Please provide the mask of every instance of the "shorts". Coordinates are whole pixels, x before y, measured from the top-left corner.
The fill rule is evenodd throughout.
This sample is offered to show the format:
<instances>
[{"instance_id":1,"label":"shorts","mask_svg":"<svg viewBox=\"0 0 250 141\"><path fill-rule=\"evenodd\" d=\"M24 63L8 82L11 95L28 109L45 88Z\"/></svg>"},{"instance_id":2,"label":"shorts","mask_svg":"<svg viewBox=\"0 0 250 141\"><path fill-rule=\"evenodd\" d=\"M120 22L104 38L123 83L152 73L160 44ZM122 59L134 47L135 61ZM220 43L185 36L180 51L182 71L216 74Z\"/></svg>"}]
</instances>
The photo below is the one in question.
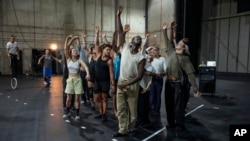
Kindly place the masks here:
<instances>
[{"instance_id":1,"label":"shorts","mask_svg":"<svg viewBox=\"0 0 250 141\"><path fill-rule=\"evenodd\" d=\"M81 77L70 77L66 80L66 84L65 93L68 94L82 94L83 92L82 81Z\"/></svg>"},{"instance_id":2,"label":"shorts","mask_svg":"<svg viewBox=\"0 0 250 141\"><path fill-rule=\"evenodd\" d=\"M97 82L95 80L94 87L94 94L105 93L105 94L109 94L110 84L110 82L109 81Z\"/></svg>"},{"instance_id":3,"label":"shorts","mask_svg":"<svg viewBox=\"0 0 250 141\"><path fill-rule=\"evenodd\" d=\"M43 76L46 77L51 77L52 75L52 68L43 68Z\"/></svg>"}]
</instances>

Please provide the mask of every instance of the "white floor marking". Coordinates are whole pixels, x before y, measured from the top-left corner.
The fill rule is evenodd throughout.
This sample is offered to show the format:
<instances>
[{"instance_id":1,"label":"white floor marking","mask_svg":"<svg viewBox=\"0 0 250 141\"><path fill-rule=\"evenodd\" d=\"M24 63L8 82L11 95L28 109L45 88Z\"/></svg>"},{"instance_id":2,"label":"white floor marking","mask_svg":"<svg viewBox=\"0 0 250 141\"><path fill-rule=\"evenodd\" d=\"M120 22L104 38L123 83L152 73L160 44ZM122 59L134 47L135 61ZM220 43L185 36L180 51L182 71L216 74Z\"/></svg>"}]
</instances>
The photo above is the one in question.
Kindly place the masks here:
<instances>
[{"instance_id":1,"label":"white floor marking","mask_svg":"<svg viewBox=\"0 0 250 141\"><path fill-rule=\"evenodd\" d=\"M150 139L158 134L166 129L166 127L163 127L163 128L157 131L148 137L141 141L146 141ZM199 106L194 109L186 114L184 115L187 116L192 113L199 109L200 108L204 106L204 104L203 104Z\"/></svg>"},{"instance_id":2,"label":"white floor marking","mask_svg":"<svg viewBox=\"0 0 250 141\"><path fill-rule=\"evenodd\" d=\"M200 108L204 106L204 104L203 104L199 106L194 109L186 114L184 115L187 116L194 112Z\"/></svg>"}]
</instances>

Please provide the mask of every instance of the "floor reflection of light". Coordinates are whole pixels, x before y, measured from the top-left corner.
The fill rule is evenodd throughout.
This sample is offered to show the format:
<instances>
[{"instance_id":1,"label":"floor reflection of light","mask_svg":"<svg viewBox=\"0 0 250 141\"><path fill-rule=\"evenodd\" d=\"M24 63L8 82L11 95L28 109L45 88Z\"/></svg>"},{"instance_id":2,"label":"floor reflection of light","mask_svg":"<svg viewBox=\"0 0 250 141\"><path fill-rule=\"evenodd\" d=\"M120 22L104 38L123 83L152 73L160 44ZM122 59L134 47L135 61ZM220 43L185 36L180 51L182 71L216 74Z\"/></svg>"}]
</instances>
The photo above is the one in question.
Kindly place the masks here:
<instances>
[{"instance_id":1,"label":"floor reflection of light","mask_svg":"<svg viewBox=\"0 0 250 141\"><path fill-rule=\"evenodd\" d=\"M51 80L51 84L49 88L47 89L49 89L48 108L48 116L56 120L58 120L62 118L63 110L62 106L63 108L62 100L63 92L62 77L60 76L52 76Z\"/></svg>"}]
</instances>

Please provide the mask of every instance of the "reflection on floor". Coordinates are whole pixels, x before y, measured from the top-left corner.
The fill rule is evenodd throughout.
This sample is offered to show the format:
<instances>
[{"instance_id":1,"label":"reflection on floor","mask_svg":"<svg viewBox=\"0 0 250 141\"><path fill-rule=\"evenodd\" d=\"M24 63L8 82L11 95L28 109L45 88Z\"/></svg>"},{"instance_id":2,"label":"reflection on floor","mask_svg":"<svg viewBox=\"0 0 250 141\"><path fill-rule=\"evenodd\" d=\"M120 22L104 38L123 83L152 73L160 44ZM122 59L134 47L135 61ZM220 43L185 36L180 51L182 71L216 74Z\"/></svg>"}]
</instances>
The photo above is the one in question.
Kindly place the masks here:
<instances>
[{"instance_id":1,"label":"reflection on floor","mask_svg":"<svg viewBox=\"0 0 250 141\"><path fill-rule=\"evenodd\" d=\"M12 90L10 86L10 76L0 76L0 141L76 141L80 140L89 141L140 141L140 140L157 141L229 141L229 124L249 124L250 115L249 106L250 97L248 89L250 81L243 81L232 78L227 79L223 78L217 80L216 91L214 95L208 94L204 94L199 98L195 98L191 96L188 106L187 113L191 113L186 118L186 126L187 130L179 132L171 131L165 129L166 124L167 126L164 98L162 94L162 99L161 114L157 116L153 115L151 117L152 122L150 124L137 127L134 135L120 138L112 138L112 136L118 129L117 120L113 114L112 101L109 99L108 117L108 121L103 123L101 121L93 118L98 114L97 110L92 111L88 103L81 105L80 122L74 121L74 111L72 111L73 116L66 120L62 119L63 112L62 99L62 76L52 76L52 83L50 87L45 87L41 77L33 76L22 76L18 77L18 89Z\"/></svg>"}]
</instances>

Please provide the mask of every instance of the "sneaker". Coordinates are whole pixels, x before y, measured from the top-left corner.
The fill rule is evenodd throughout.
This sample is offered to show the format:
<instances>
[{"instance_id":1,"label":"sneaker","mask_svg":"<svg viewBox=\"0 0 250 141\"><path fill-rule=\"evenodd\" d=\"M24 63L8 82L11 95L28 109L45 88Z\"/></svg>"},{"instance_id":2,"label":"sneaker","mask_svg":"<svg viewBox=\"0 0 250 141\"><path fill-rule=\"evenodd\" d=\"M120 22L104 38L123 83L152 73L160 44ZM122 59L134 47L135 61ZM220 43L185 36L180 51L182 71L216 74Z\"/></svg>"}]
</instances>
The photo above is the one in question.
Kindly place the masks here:
<instances>
[{"instance_id":1,"label":"sneaker","mask_svg":"<svg viewBox=\"0 0 250 141\"><path fill-rule=\"evenodd\" d=\"M127 134L123 134L118 132L114 134L113 133L113 137L123 137L129 135Z\"/></svg>"},{"instance_id":2,"label":"sneaker","mask_svg":"<svg viewBox=\"0 0 250 141\"><path fill-rule=\"evenodd\" d=\"M47 83L48 82L44 81L44 85L47 85Z\"/></svg>"},{"instance_id":3,"label":"sneaker","mask_svg":"<svg viewBox=\"0 0 250 141\"><path fill-rule=\"evenodd\" d=\"M102 117L102 115L100 114L96 116L95 115L94 119L101 119Z\"/></svg>"},{"instance_id":4,"label":"sneaker","mask_svg":"<svg viewBox=\"0 0 250 141\"><path fill-rule=\"evenodd\" d=\"M108 119L106 114L102 115L102 122L106 122Z\"/></svg>"},{"instance_id":5,"label":"sneaker","mask_svg":"<svg viewBox=\"0 0 250 141\"><path fill-rule=\"evenodd\" d=\"M86 102L82 101L79 103L83 104Z\"/></svg>"},{"instance_id":6,"label":"sneaker","mask_svg":"<svg viewBox=\"0 0 250 141\"><path fill-rule=\"evenodd\" d=\"M75 119L76 121L80 120L80 116L76 116Z\"/></svg>"},{"instance_id":7,"label":"sneaker","mask_svg":"<svg viewBox=\"0 0 250 141\"><path fill-rule=\"evenodd\" d=\"M63 117L64 119L70 117L70 113L66 114L64 114Z\"/></svg>"}]
</instances>

